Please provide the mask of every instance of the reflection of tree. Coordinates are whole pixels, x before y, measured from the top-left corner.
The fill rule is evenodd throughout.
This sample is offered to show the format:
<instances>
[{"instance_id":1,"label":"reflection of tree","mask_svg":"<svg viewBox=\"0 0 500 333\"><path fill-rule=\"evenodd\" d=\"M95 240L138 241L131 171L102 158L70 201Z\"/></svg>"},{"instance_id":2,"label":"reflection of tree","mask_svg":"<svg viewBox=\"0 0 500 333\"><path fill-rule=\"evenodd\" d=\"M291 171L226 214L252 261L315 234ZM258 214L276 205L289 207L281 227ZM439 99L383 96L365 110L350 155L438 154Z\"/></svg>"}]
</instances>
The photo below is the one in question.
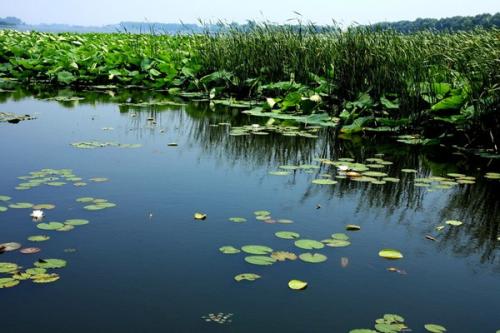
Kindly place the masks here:
<instances>
[{"instance_id":1,"label":"reflection of tree","mask_svg":"<svg viewBox=\"0 0 500 333\"><path fill-rule=\"evenodd\" d=\"M120 113L130 118L130 130L140 137L153 135L162 128L173 130L170 126L180 126L174 130L199 146L202 153L229 163L245 162L245 166L254 169L262 166L274 171L280 165L311 164L315 158L337 159L346 156L361 162L377 154L385 154L385 158L394 163L384 170L391 176L401 177L401 181L395 184L377 185L340 180L336 186L322 186L308 185L302 197L302 202L319 193L326 199L351 198L357 202L357 211L367 211L371 209L385 211L387 215L399 214L399 223L411 227L413 222L408 217L412 212L429 210L434 204L426 188L415 187L412 180L414 176L400 173L400 169L409 168L418 170L419 178L461 171L471 175L480 175L475 168L485 161L468 161L465 156L456 156L438 147L426 150L398 145L386 140L368 140L355 137L345 140L339 140L337 131L333 129L320 129L318 140L300 137L287 137L272 133L267 136L252 135L239 137L229 136L229 127L220 123L227 123L238 126L254 123L264 124L267 120L241 114L240 110L214 107L205 102L192 102L181 107L173 105L120 106ZM434 227L448 219L458 219L466 222L462 227L446 228L440 233L438 247L443 250L450 249L458 255L465 256L479 255L481 262L493 263L497 261L498 237L500 233L500 187L498 182L485 184L481 179L474 186L461 186L439 193L441 211L424 212L433 221L425 232L436 235ZM32 86L29 91L17 89L12 93L0 93L0 101L17 100L33 95L39 98L85 96L84 101L60 103L65 107L78 104L97 105L101 103L140 103L166 99L165 93L138 90L77 92L69 90L51 92ZM335 166L321 164L321 168L314 171L310 178L317 178L324 174L336 175ZM489 165L489 170L498 169L498 165Z\"/></svg>"}]
</instances>

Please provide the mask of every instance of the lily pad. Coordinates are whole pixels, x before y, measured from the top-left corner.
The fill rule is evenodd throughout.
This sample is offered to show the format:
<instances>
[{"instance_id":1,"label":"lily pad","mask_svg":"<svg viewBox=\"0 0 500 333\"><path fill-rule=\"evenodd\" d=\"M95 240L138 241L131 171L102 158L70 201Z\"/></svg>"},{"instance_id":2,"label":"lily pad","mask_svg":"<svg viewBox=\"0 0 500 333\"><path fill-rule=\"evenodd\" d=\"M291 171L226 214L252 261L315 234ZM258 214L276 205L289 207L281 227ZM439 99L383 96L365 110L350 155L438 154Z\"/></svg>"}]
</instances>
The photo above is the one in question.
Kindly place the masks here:
<instances>
[{"instance_id":1,"label":"lily pad","mask_svg":"<svg viewBox=\"0 0 500 333\"><path fill-rule=\"evenodd\" d=\"M19 251L23 254L34 254L40 252L41 250L40 248L30 247L28 248L24 248Z\"/></svg>"},{"instance_id":2,"label":"lily pad","mask_svg":"<svg viewBox=\"0 0 500 333\"><path fill-rule=\"evenodd\" d=\"M418 171L414 169L402 169L401 172L406 173L412 174L416 174Z\"/></svg>"},{"instance_id":3,"label":"lily pad","mask_svg":"<svg viewBox=\"0 0 500 333\"><path fill-rule=\"evenodd\" d=\"M233 217L229 218L229 221L236 223L243 223L247 221L247 219L240 217Z\"/></svg>"},{"instance_id":4,"label":"lily pad","mask_svg":"<svg viewBox=\"0 0 500 333\"><path fill-rule=\"evenodd\" d=\"M384 249L379 252L379 256L386 259L396 260L397 259L401 259L404 257L402 253L397 250L391 249Z\"/></svg>"},{"instance_id":5,"label":"lily pad","mask_svg":"<svg viewBox=\"0 0 500 333\"><path fill-rule=\"evenodd\" d=\"M275 236L282 239L298 239L300 236L300 234L293 232L285 231L275 232Z\"/></svg>"},{"instance_id":6,"label":"lily pad","mask_svg":"<svg viewBox=\"0 0 500 333\"><path fill-rule=\"evenodd\" d=\"M6 288L10 288L15 286L19 284L20 283L19 280L18 280L11 278L0 278L0 289Z\"/></svg>"},{"instance_id":7,"label":"lily pad","mask_svg":"<svg viewBox=\"0 0 500 333\"><path fill-rule=\"evenodd\" d=\"M269 254L273 252L273 249L269 247L265 246L257 245L246 245L241 248L243 252L250 254L260 255L264 255Z\"/></svg>"},{"instance_id":8,"label":"lily pad","mask_svg":"<svg viewBox=\"0 0 500 333\"><path fill-rule=\"evenodd\" d=\"M232 246L224 246L220 248L219 247L219 251L223 253L224 254L236 254L241 252L240 250Z\"/></svg>"},{"instance_id":9,"label":"lily pad","mask_svg":"<svg viewBox=\"0 0 500 333\"><path fill-rule=\"evenodd\" d=\"M21 202L22 203L17 203L11 204L10 203L9 208L18 209L28 209L33 207L33 204L29 203Z\"/></svg>"},{"instance_id":10,"label":"lily pad","mask_svg":"<svg viewBox=\"0 0 500 333\"><path fill-rule=\"evenodd\" d=\"M76 201L82 203L86 203L93 202L95 199L91 197L83 197L76 199Z\"/></svg>"},{"instance_id":11,"label":"lily pad","mask_svg":"<svg viewBox=\"0 0 500 333\"><path fill-rule=\"evenodd\" d=\"M61 259L41 259L34 263L35 266L39 268L52 269L57 269L66 267L67 263L65 260Z\"/></svg>"},{"instance_id":12,"label":"lily pad","mask_svg":"<svg viewBox=\"0 0 500 333\"><path fill-rule=\"evenodd\" d=\"M330 239L323 241L323 242L327 245L325 246L337 248L350 246L351 244L350 242L346 240L334 239Z\"/></svg>"},{"instance_id":13,"label":"lily pad","mask_svg":"<svg viewBox=\"0 0 500 333\"><path fill-rule=\"evenodd\" d=\"M96 177L88 179L90 180L90 181L99 183L101 182L105 182L109 181L109 179L104 177Z\"/></svg>"},{"instance_id":14,"label":"lily pad","mask_svg":"<svg viewBox=\"0 0 500 333\"><path fill-rule=\"evenodd\" d=\"M270 256L278 261L284 261L289 260L293 261L298 259L297 255L293 253L284 251L280 251L276 252L273 252Z\"/></svg>"},{"instance_id":15,"label":"lily pad","mask_svg":"<svg viewBox=\"0 0 500 333\"><path fill-rule=\"evenodd\" d=\"M61 232L67 232L72 230L76 227L72 225L64 225L63 227L56 230L56 231Z\"/></svg>"},{"instance_id":16,"label":"lily pad","mask_svg":"<svg viewBox=\"0 0 500 333\"><path fill-rule=\"evenodd\" d=\"M445 222L447 224L453 226L460 226L464 223L463 222L456 220L449 220Z\"/></svg>"},{"instance_id":17,"label":"lily pad","mask_svg":"<svg viewBox=\"0 0 500 333\"><path fill-rule=\"evenodd\" d=\"M427 324L423 326L428 332L437 333L442 333L447 331L448 330L444 327L440 325L434 324Z\"/></svg>"},{"instance_id":18,"label":"lily pad","mask_svg":"<svg viewBox=\"0 0 500 333\"><path fill-rule=\"evenodd\" d=\"M348 241L349 240L349 236L345 235L347 234L341 233L336 233L331 235L332 239Z\"/></svg>"},{"instance_id":19,"label":"lily pad","mask_svg":"<svg viewBox=\"0 0 500 333\"><path fill-rule=\"evenodd\" d=\"M308 284L309 283L299 280L290 280L288 284L288 287L293 290L303 290L307 288Z\"/></svg>"},{"instance_id":20,"label":"lily pad","mask_svg":"<svg viewBox=\"0 0 500 333\"><path fill-rule=\"evenodd\" d=\"M327 256L317 253L302 253L304 254L300 254L299 257L302 261L310 263L321 263L326 261L327 260Z\"/></svg>"},{"instance_id":21,"label":"lily pad","mask_svg":"<svg viewBox=\"0 0 500 333\"><path fill-rule=\"evenodd\" d=\"M12 199L11 197L3 195L0 195L0 201L8 201Z\"/></svg>"},{"instance_id":22,"label":"lily pad","mask_svg":"<svg viewBox=\"0 0 500 333\"><path fill-rule=\"evenodd\" d=\"M50 274L40 274L32 276L32 281L39 284L52 283L57 281L61 278L60 277L58 274L54 273Z\"/></svg>"},{"instance_id":23,"label":"lily pad","mask_svg":"<svg viewBox=\"0 0 500 333\"><path fill-rule=\"evenodd\" d=\"M47 272L48 271L44 268L28 268L30 269L26 269L26 273L31 274L29 275L34 275L43 274Z\"/></svg>"},{"instance_id":24,"label":"lily pad","mask_svg":"<svg viewBox=\"0 0 500 333\"><path fill-rule=\"evenodd\" d=\"M363 175L369 177L387 177L388 175L386 173L373 171L366 171L368 172L364 172Z\"/></svg>"},{"instance_id":25,"label":"lily pad","mask_svg":"<svg viewBox=\"0 0 500 333\"><path fill-rule=\"evenodd\" d=\"M41 229L42 230L57 230L63 228L64 228L64 224L59 222L50 222L48 223L43 223L37 224L37 228Z\"/></svg>"},{"instance_id":26,"label":"lily pad","mask_svg":"<svg viewBox=\"0 0 500 333\"><path fill-rule=\"evenodd\" d=\"M345 229L348 231L357 231L361 230L361 227L357 225L349 224L350 225L346 225Z\"/></svg>"},{"instance_id":27,"label":"lily pad","mask_svg":"<svg viewBox=\"0 0 500 333\"><path fill-rule=\"evenodd\" d=\"M244 260L249 263L251 264L263 266L268 266L274 264L276 261L276 259L270 257L264 256L246 256Z\"/></svg>"},{"instance_id":28,"label":"lily pad","mask_svg":"<svg viewBox=\"0 0 500 333\"><path fill-rule=\"evenodd\" d=\"M235 276L234 278L237 282L246 281L254 281L261 278L261 276L253 273L245 273Z\"/></svg>"},{"instance_id":29,"label":"lily pad","mask_svg":"<svg viewBox=\"0 0 500 333\"><path fill-rule=\"evenodd\" d=\"M52 204L37 204L32 207L32 209L37 210L51 210L55 208L56 206Z\"/></svg>"},{"instance_id":30,"label":"lily pad","mask_svg":"<svg viewBox=\"0 0 500 333\"><path fill-rule=\"evenodd\" d=\"M295 241L295 246L300 248L303 249L311 250L312 249L320 249L324 248L324 244L315 240L303 239Z\"/></svg>"},{"instance_id":31,"label":"lily pad","mask_svg":"<svg viewBox=\"0 0 500 333\"><path fill-rule=\"evenodd\" d=\"M21 248L21 244L14 242L8 242L10 243L6 243L0 244L0 248L1 248L3 252L8 252L15 251Z\"/></svg>"},{"instance_id":32,"label":"lily pad","mask_svg":"<svg viewBox=\"0 0 500 333\"><path fill-rule=\"evenodd\" d=\"M74 226L80 226L89 224L89 222L88 220L80 219L69 219L65 221L64 224Z\"/></svg>"},{"instance_id":33,"label":"lily pad","mask_svg":"<svg viewBox=\"0 0 500 333\"><path fill-rule=\"evenodd\" d=\"M255 210L254 215L259 216L267 216L271 215L271 212L264 210L258 210L260 211L256 211Z\"/></svg>"},{"instance_id":34,"label":"lily pad","mask_svg":"<svg viewBox=\"0 0 500 333\"><path fill-rule=\"evenodd\" d=\"M205 220L207 217L207 215L202 213L195 213L194 215L194 219L197 220Z\"/></svg>"},{"instance_id":35,"label":"lily pad","mask_svg":"<svg viewBox=\"0 0 500 333\"><path fill-rule=\"evenodd\" d=\"M5 212L9 209L7 207L1 206L0 207L0 212Z\"/></svg>"},{"instance_id":36,"label":"lily pad","mask_svg":"<svg viewBox=\"0 0 500 333\"><path fill-rule=\"evenodd\" d=\"M35 242L42 242L46 241L50 239L50 237L45 235L36 235L28 237L28 241Z\"/></svg>"},{"instance_id":37,"label":"lily pad","mask_svg":"<svg viewBox=\"0 0 500 333\"><path fill-rule=\"evenodd\" d=\"M0 273L11 273L16 271L19 269L18 265L14 263L4 262L0 262Z\"/></svg>"},{"instance_id":38,"label":"lily pad","mask_svg":"<svg viewBox=\"0 0 500 333\"><path fill-rule=\"evenodd\" d=\"M316 179L312 181L313 184L322 185L334 185L338 183L339 182L329 179Z\"/></svg>"},{"instance_id":39,"label":"lily pad","mask_svg":"<svg viewBox=\"0 0 500 333\"><path fill-rule=\"evenodd\" d=\"M291 173L286 171L273 171L269 172L269 175L276 176L287 176L291 175Z\"/></svg>"}]
</instances>

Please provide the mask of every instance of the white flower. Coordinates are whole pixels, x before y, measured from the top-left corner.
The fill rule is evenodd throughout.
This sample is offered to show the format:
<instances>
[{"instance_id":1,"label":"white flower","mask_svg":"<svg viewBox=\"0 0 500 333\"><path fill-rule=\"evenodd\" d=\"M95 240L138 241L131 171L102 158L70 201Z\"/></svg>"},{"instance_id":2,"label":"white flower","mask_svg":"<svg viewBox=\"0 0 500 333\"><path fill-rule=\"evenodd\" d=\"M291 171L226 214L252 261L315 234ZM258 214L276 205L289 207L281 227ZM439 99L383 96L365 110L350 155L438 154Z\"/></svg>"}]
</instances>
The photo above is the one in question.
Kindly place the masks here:
<instances>
[{"instance_id":1,"label":"white flower","mask_svg":"<svg viewBox=\"0 0 500 333\"><path fill-rule=\"evenodd\" d=\"M338 170L343 171L348 171L349 169L350 168L346 165L340 165L339 167L338 165Z\"/></svg>"},{"instance_id":2,"label":"white flower","mask_svg":"<svg viewBox=\"0 0 500 333\"><path fill-rule=\"evenodd\" d=\"M31 214L30 216L35 220L39 220L43 218L44 216L44 212L41 210L34 210Z\"/></svg>"}]
</instances>

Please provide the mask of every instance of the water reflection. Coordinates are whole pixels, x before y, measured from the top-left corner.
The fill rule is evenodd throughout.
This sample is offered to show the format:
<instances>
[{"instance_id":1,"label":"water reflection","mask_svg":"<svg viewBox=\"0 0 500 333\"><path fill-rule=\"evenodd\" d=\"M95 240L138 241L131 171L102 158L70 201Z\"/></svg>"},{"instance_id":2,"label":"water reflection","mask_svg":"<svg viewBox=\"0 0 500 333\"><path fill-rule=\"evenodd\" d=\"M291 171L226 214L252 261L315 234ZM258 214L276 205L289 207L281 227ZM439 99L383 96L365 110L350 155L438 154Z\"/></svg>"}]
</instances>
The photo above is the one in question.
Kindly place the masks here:
<instances>
[{"instance_id":1,"label":"water reflection","mask_svg":"<svg viewBox=\"0 0 500 333\"><path fill-rule=\"evenodd\" d=\"M97 105L105 103L118 103L120 113L129 119L126 131L138 139L166 132L177 131L202 148L203 154L225 161L243 161L249 168L266 167L271 171L284 164L309 164L318 158L335 159L349 157L361 162L377 154L384 154L384 158L393 162L384 172L401 178L401 182L382 186L341 180L336 186L323 187L310 184L301 196L303 201L319 193L323 194L324 200L348 197L357 202L357 210L383 209L387 215L399 214L399 223L410 226L417 221L411 221L412 212L429 209L431 201L440 201L439 220L427 223L423 231L427 234L436 234L435 227L447 219L458 219L466 222L461 228L446 228L439 235L437 248L441 250L452 250L456 255L465 257L478 256L481 263L489 265L500 272L500 260L498 255L500 230L500 181L485 181L482 176L486 170L493 171L500 169L498 162L455 154L442 148L421 149L395 144L386 138L363 139L354 137L349 140L339 140L336 129L321 129L318 139L298 137L287 137L273 133L267 136L253 136L233 137L229 135L229 127L223 124L228 122L234 126L266 122L261 118L254 118L241 114L239 110L219 108L202 101L188 103L180 99L170 99L173 105L149 105L137 106L133 104L167 99L165 93L136 90L115 91L107 89L75 92L71 90L48 91L42 87L33 86L28 89L13 87L3 87L10 92L0 92L0 102L17 101L30 97L53 100L58 97L58 103L66 108L73 108L79 105ZM425 188L414 187L413 176L399 173L404 167L418 170L418 177L443 176L450 172L460 172L479 178L474 186L459 186L446 191L430 192ZM316 178L323 174L335 174L334 166L323 165L309 177ZM289 178L292 184L299 178L297 174ZM85 97L81 100L71 100L76 97Z\"/></svg>"}]
</instances>

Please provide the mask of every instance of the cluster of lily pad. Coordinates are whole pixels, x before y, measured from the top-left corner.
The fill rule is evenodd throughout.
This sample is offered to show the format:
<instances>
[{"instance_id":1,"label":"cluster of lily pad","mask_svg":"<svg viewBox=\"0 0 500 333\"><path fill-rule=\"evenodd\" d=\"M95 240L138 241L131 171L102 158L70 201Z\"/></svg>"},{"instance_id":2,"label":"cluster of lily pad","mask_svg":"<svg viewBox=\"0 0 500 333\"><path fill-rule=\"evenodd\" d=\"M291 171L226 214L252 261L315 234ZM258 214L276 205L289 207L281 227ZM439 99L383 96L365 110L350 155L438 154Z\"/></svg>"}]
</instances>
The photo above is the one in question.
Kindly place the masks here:
<instances>
[{"instance_id":1,"label":"cluster of lily pad","mask_svg":"<svg viewBox=\"0 0 500 333\"><path fill-rule=\"evenodd\" d=\"M79 142L71 143L71 146L75 148L82 149L89 149L104 148L108 147L127 148L139 148L143 146L140 144L124 144L116 142L110 142L88 141L81 141L83 142Z\"/></svg>"},{"instance_id":2,"label":"cluster of lily pad","mask_svg":"<svg viewBox=\"0 0 500 333\"><path fill-rule=\"evenodd\" d=\"M302 128L298 126L279 126L268 122L268 124L264 125L255 124L242 126L238 127L232 127L229 134L232 136L238 136L261 135L268 135L271 133L275 133L280 134L284 136L291 137L318 138L318 132L321 127L317 126L311 126L306 128Z\"/></svg>"},{"instance_id":3,"label":"cluster of lily pad","mask_svg":"<svg viewBox=\"0 0 500 333\"><path fill-rule=\"evenodd\" d=\"M405 320L402 316L395 314L386 314L381 318L375 319L374 329L354 329L349 331L349 333L394 333L410 331L409 327L405 324ZM443 333L447 331L447 330L444 326L436 324L425 324L424 327L425 331L433 333Z\"/></svg>"},{"instance_id":4,"label":"cluster of lily pad","mask_svg":"<svg viewBox=\"0 0 500 333\"><path fill-rule=\"evenodd\" d=\"M108 201L107 199L103 199L90 197L82 197L77 199L76 198L76 202L85 204L84 209L91 211L95 211L116 207L116 204Z\"/></svg>"},{"instance_id":5,"label":"cluster of lily pad","mask_svg":"<svg viewBox=\"0 0 500 333\"><path fill-rule=\"evenodd\" d=\"M464 174L450 173L445 177L434 176L426 178L414 178L414 185L418 187L423 187L428 188L428 191L443 190L450 189L458 185L472 185L476 183L476 177L471 176L467 176Z\"/></svg>"},{"instance_id":6,"label":"cluster of lily pad","mask_svg":"<svg viewBox=\"0 0 500 333\"><path fill-rule=\"evenodd\" d=\"M215 313L211 313L209 314L201 317L204 321L209 322L217 323L222 325L227 323L231 323L232 321L231 317L233 317L233 313L226 313L228 314L223 313L213 314Z\"/></svg>"},{"instance_id":7,"label":"cluster of lily pad","mask_svg":"<svg viewBox=\"0 0 500 333\"><path fill-rule=\"evenodd\" d=\"M72 230L76 228L75 227L89 224L89 221L84 219L69 219L63 222L56 222L38 223L36 228L46 231L52 231L67 232Z\"/></svg>"},{"instance_id":8,"label":"cluster of lily pad","mask_svg":"<svg viewBox=\"0 0 500 333\"><path fill-rule=\"evenodd\" d=\"M77 187L86 186L87 184L82 178L74 174L71 169L40 169L42 170L30 172L28 175L21 176L17 178L23 181L16 186L16 190L28 190L43 185L58 187L63 186L70 183ZM91 178L90 181L98 182L98 178Z\"/></svg>"},{"instance_id":9,"label":"cluster of lily pad","mask_svg":"<svg viewBox=\"0 0 500 333\"><path fill-rule=\"evenodd\" d=\"M32 281L33 283L42 284L50 283L58 281L60 278L59 274L49 272L48 269L60 269L66 267L67 263L64 259L58 259L50 258L48 259L40 259L34 263L34 267L25 269L15 263L5 262L0 262L0 289L5 288L10 288L19 285L21 281Z\"/></svg>"}]
</instances>

